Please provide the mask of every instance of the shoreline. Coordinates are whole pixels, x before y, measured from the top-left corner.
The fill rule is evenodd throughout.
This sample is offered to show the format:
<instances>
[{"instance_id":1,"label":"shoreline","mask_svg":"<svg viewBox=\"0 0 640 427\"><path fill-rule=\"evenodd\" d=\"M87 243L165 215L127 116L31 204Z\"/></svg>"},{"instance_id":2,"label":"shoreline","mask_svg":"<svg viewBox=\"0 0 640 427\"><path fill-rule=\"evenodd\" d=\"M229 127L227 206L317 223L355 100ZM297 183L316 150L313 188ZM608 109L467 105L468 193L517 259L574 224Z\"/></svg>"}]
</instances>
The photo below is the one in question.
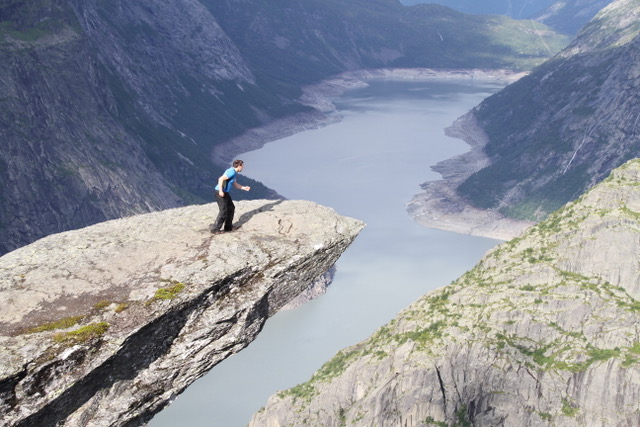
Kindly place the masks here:
<instances>
[{"instance_id":1,"label":"shoreline","mask_svg":"<svg viewBox=\"0 0 640 427\"><path fill-rule=\"evenodd\" d=\"M368 85L367 81L390 79L399 80L454 80L459 79L485 81L501 81L507 83L515 81L527 74L523 72L513 72L506 70L486 70L482 69L452 70L393 68L348 71L302 88L302 94L297 101L302 104L311 107L313 111L300 113L274 120L259 127L248 129L243 133L220 144L213 149L211 156L213 161L225 164L231 162L237 154L261 148L267 143L293 135L307 130L311 130L337 123L342 120L341 116L332 114L336 109L332 99L341 95L347 90L364 87Z\"/></svg>"},{"instance_id":2,"label":"shoreline","mask_svg":"<svg viewBox=\"0 0 640 427\"><path fill-rule=\"evenodd\" d=\"M441 174L443 179L421 183L422 191L414 196L407 206L407 210L416 222L427 227L505 241L517 237L535 222L510 219L495 210L484 210L473 207L461 198L456 192L456 188L471 175L490 164L490 160L484 153L483 148L489 140L471 111L459 118L444 131L446 135L461 139L470 146L470 150L460 155L447 159L432 166L432 170Z\"/></svg>"},{"instance_id":3,"label":"shoreline","mask_svg":"<svg viewBox=\"0 0 640 427\"><path fill-rule=\"evenodd\" d=\"M470 151L434 165L432 169L442 175L443 180L429 181L421 184L422 191L414 196L406 206L408 212L416 222L427 227L502 240L508 240L519 235L533 223L506 218L496 211L482 210L472 207L458 196L455 189L464 179L489 163L481 148L486 144L486 136L475 120L472 113L466 113L445 130L446 135L461 139L470 145ZM517 73L506 70L485 70L481 69L453 70L386 68L378 69L348 71L314 84L302 88L303 93L297 101L310 107L314 110L275 120L260 127L250 129L214 148L211 159L215 162L227 163L241 153L258 149L270 142L308 130L318 129L341 121L342 117L334 113L336 108L332 100L348 90L367 86L369 81L389 79L400 80L465 80L514 82L528 73Z\"/></svg>"}]
</instances>

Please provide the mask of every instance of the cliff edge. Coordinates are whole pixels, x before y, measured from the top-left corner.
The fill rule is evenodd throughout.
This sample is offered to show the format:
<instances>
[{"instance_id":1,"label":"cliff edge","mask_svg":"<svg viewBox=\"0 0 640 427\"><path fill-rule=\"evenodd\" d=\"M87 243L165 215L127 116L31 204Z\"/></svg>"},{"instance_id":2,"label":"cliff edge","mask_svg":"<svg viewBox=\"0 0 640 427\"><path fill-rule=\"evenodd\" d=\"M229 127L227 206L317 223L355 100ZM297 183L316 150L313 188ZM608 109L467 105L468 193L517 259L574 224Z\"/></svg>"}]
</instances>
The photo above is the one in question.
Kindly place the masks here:
<instances>
[{"instance_id":1,"label":"cliff edge","mask_svg":"<svg viewBox=\"0 0 640 427\"><path fill-rule=\"evenodd\" d=\"M51 425L82 426L138 425L150 420L168 401L219 362L249 344L261 330L265 320L330 268L362 229L364 224L308 201L236 201L239 231L213 236L207 229L218 209L211 205L190 206L105 222L79 230L52 235L0 257L0 297L4 305L0 315L0 415L7 426Z\"/></svg>"},{"instance_id":2,"label":"cliff edge","mask_svg":"<svg viewBox=\"0 0 640 427\"><path fill-rule=\"evenodd\" d=\"M637 425L640 418L640 264L640 160L633 160L613 171L609 177L575 202L570 203L518 237L493 249L471 270L450 285L425 295L363 342L342 350L304 383L271 397L265 409L254 415L250 426L444 426L463 425L486 426L610 426Z\"/></svg>"}]
</instances>

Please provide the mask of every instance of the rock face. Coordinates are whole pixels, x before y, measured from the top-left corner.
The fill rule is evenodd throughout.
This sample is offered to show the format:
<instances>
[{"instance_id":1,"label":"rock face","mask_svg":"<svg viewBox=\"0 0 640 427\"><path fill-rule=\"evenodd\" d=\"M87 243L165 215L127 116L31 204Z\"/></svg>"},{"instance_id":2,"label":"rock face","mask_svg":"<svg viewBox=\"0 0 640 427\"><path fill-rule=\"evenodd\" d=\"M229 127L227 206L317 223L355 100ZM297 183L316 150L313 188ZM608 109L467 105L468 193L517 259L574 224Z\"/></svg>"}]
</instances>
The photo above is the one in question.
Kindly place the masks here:
<instances>
[{"instance_id":1,"label":"rock face","mask_svg":"<svg viewBox=\"0 0 640 427\"><path fill-rule=\"evenodd\" d=\"M49 234L123 216L179 206L209 197L215 176L208 158L210 148L203 142L212 138L211 131L218 123L213 119L197 124L200 134L192 130L193 123L180 118L195 116L190 106L207 97L211 110L224 103L223 85L251 86L253 78L237 51L202 5L195 1L159 2L117 2L35 0L4 2L0 7L0 87L3 94L0 100L0 201L0 255ZM187 84L199 80L197 91Z\"/></svg>"},{"instance_id":2,"label":"rock face","mask_svg":"<svg viewBox=\"0 0 640 427\"><path fill-rule=\"evenodd\" d=\"M638 150L640 105L638 94L640 86L640 3L632 0L616 0L603 9L580 33L575 41L559 54L523 78L482 102L472 113L489 140L482 149L489 160L488 165L476 171L456 187L457 194L477 208L497 210L510 217L536 221L578 196L608 175L612 169L640 155Z\"/></svg>"},{"instance_id":3,"label":"rock face","mask_svg":"<svg viewBox=\"0 0 640 427\"><path fill-rule=\"evenodd\" d=\"M236 202L239 231L214 236L207 230L218 209L211 205L185 207L105 222L80 230L51 235L0 258L0 297L4 305L0 317L0 417L6 426L87 426L137 425L147 421L171 399L221 360L245 347L259 333L266 319L329 269L362 229L363 224L308 201L258 201Z\"/></svg>"},{"instance_id":4,"label":"rock face","mask_svg":"<svg viewBox=\"0 0 640 427\"><path fill-rule=\"evenodd\" d=\"M640 343L637 327L640 320L640 267L637 260L640 249L640 160L633 160L613 172L610 177L579 199L527 230L524 235L494 248L476 267L450 285L427 294L364 342L341 351L307 382L271 397L265 409L254 415L251 426L347 425L352 426L431 426L436 425L517 426L587 426L637 425L640 414Z\"/></svg>"}]
</instances>

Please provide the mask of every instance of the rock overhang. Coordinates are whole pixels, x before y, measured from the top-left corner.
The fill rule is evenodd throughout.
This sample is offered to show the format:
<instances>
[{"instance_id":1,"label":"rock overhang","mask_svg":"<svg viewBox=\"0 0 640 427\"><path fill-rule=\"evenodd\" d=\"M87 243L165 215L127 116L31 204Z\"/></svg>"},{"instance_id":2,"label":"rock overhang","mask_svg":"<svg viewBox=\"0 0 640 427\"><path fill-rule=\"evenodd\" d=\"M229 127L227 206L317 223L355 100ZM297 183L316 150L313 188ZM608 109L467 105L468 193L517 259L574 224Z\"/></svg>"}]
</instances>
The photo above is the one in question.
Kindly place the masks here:
<instances>
[{"instance_id":1,"label":"rock overhang","mask_svg":"<svg viewBox=\"0 0 640 427\"><path fill-rule=\"evenodd\" d=\"M158 364L150 378L160 374L165 353L174 353L170 358L194 355L193 371L178 381L158 386L155 394L164 394L136 416L145 416L163 406L168 398L181 390L220 360L245 346L256 336L265 320L334 264L364 226L361 221L339 215L331 209L308 201L256 200L236 202L237 232L210 234L209 227L218 211L215 205L195 205L105 222L79 230L52 235L0 257L0 295L6 304L0 318L2 346L0 380L5 385L0 402L1 412L14 413L15 420L38 415L62 419L75 416L67 407L77 383L117 356L119 363L128 363L122 352L135 353L134 336L149 337L149 330L157 329L158 349L150 349L155 354L138 373ZM142 384L151 379L140 380L132 374L103 385L101 393L112 395L114 384L120 381ZM58 375L48 383L38 385L39 393L28 390L35 387L30 376ZM175 352L176 342L191 349ZM20 407L21 400L33 408L27 411ZM216 329L204 342L196 342ZM119 418L131 420L134 415L129 414ZM68 366L61 370L53 365Z\"/></svg>"}]
</instances>

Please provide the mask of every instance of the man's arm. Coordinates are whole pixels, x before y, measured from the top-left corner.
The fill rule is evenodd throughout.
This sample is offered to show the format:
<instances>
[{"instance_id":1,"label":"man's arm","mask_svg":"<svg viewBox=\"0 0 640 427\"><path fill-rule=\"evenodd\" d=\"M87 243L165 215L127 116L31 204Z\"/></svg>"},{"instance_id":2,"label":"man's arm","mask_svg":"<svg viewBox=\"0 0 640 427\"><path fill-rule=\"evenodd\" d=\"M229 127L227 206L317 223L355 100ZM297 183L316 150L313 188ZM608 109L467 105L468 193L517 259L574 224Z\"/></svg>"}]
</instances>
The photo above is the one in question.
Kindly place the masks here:
<instances>
[{"instance_id":1,"label":"man's arm","mask_svg":"<svg viewBox=\"0 0 640 427\"><path fill-rule=\"evenodd\" d=\"M244 186L240 185L237 181L233 183L234 187L234 188L246 191L249 191L250 189L250 187L248 186Z\"/></svg>"},{"instance_id":2,"label":"man's arm","mask_svg":"<svg viewBox=\"0 0 640 427\"><path fill-rule=\"evenodd\" d=\"M223 197L224 195L224 189L226 184L226 180L228 180L228 178L225 173L223 175L219 177L218 182L219 193L220 197Z\"/></svg>"}]
</instances>

